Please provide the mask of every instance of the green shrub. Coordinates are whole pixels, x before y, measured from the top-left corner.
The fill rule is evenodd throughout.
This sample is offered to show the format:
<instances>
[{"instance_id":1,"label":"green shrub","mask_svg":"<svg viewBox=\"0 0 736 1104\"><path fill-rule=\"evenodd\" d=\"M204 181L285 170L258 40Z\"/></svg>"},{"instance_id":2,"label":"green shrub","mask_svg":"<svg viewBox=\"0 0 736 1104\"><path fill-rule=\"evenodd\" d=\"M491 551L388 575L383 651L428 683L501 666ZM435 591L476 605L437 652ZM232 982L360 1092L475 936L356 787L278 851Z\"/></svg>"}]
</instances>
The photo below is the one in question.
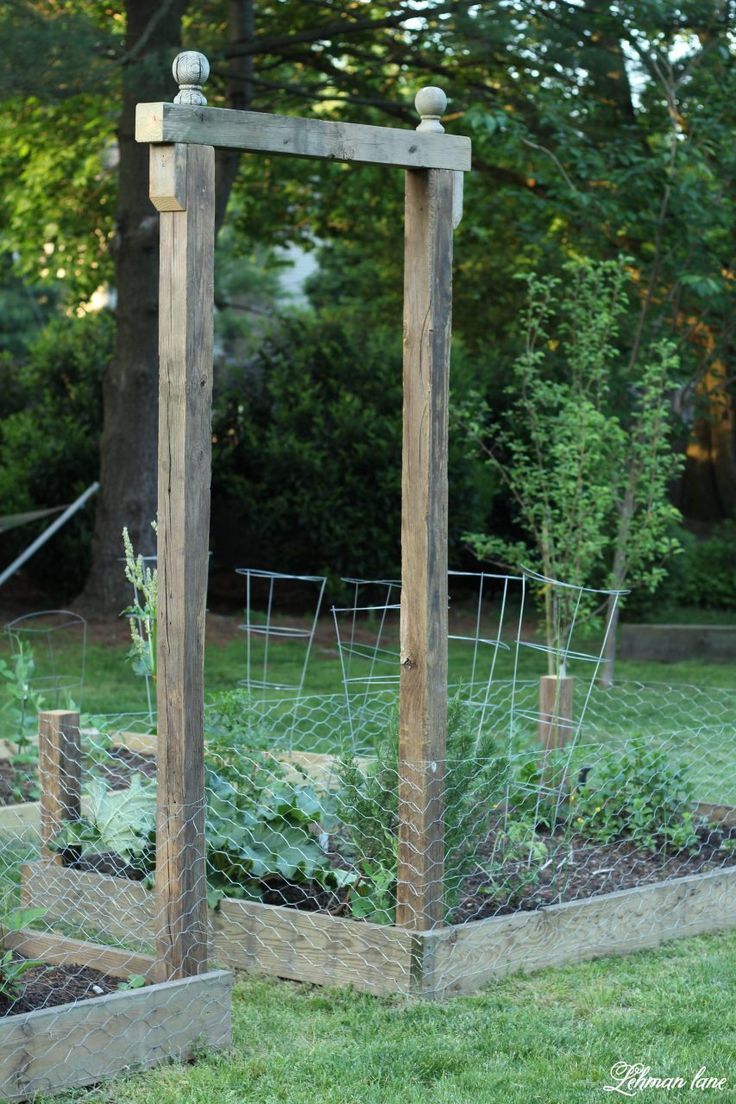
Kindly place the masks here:
<instances>
[{"instance_id":1,"label":"green shrub","mask_svg":"<svg viewBox=\"0 0 736 1104\"><path fill-rule=\"evenodd\" d=\"M97 477L99 462L98 453L102 419L102 375L112 355L114 332L113 316L105 312L80 318L59 318L50 323L31 346L26 360L15 366L16 407L0 421L0 497L4 514L70 503ZM29 563L28 572L39 585L61 596L80 590L88 568L93 509L86 509L77 514ZM25 527L10 532L2 541L2 560L7 562L32 539L39 528Z\"/></svg>"},{"instance_id":2,"label":"green shrub","mask_svg":"<svg viewBox=\"0 0 736 1104\"><path fill-rule=\"evenodd\" d=\"M276 333L265 341L255 358L216 389L213 461L213 521L217 559L291 571L327 569L338 574L364 574L370 577L397 572L399 561L401 485L402 361L401 334L379 328L368 329L355 319L306 314L285 318ZM464 446L452 445L450 461L451 548L460 549L459 534L484 512L486 479L480 462L466 458ZM470 369L460 353L452 370L459 388Z\"/></svg>"},{"instance_id":3,"label":"green shrub","mask_svg":"<svg viewBox=\"0 0 736 1104\"><path fill-rule=\"evenodd\" d=\"M736 546L736 520L730 519L714 527L706 538L699 538L686 531L677 534L684 551L668 565L667 577L657 594L656 601L645 595L632 595L626 606L628 617L656 617L660 611L682 607L730 611L736 610L736 558L733 551Z\"/></svg>"}]
</instances>

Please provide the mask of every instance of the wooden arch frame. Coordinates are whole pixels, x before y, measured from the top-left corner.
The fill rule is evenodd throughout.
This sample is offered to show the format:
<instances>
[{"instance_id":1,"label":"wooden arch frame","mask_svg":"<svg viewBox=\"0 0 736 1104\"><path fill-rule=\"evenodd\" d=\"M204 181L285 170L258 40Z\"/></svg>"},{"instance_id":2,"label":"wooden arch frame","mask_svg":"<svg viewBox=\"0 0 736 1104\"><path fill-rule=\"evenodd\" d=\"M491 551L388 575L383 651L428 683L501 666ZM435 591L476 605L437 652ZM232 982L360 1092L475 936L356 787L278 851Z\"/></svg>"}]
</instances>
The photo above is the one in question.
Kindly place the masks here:
<instances>
[{"instance_id":1,"label":"wooden arch frame","mask_svg":"<svg viewBox=\"0 0 736 1104\"><path fill-rule=\"evenodd\" d=\"M158 562L159 567L158 706L157 958L163 979L189 976L207 969L207 921L204 840L204 630L210 499L214 260L215 147L398 167L406 170L402 486L402 571L400 685L398 925L420 932L443 923L444 852L443 815L447 712L447 426L452 290L452 233L462 209L462 174L470 169L470 139L445 134L438 120L446 99L438 89L423 89L416 101L423 119L416 131L205 107L199 84L186 84L174 103L138 104L135 140L150 143L150 197L160 214ZM207 59L192 53L179 56L197 72L207 78Z\"/></svg>"}]
</instances>

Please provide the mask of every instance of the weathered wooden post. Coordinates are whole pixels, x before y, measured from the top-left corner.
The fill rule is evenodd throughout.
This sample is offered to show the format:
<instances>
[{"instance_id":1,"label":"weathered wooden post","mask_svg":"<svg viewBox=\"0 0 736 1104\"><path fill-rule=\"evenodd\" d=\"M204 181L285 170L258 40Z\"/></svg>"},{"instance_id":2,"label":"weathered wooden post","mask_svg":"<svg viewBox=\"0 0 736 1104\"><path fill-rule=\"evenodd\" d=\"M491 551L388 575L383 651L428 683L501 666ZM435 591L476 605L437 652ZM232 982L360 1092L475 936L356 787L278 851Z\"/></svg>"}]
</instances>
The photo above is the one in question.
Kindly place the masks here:
<instances>
[{"instance_id":1,"label":"weathered wooden post","mask_svg":"<svg viewBox=\"0 0 736 1104\"><path fill-rule=\"evenodd\" d=\"M38 712L38 747L39 755L38 768L40 791L40 831L41 853L44 858L56 864L61 864L62 856L48 847L50 842L67 821L78 819L81 813L81 760L80 721L79 712L54 710Z\"/></svg>"},{"instance_id":2,"label":"weathered wooden post","mask_svg":"<svg viewBox=\"0 0 736 1104\"><path fill-rule=\"evenodd\" d=\"M573 733L574 715L573 708L574 678L564 675L549 675L540 677L539 692L539 713L538 732L539 740L546 753L563 748L569 741Z\"/></svg>"},{"instance_id":3,"label":"weathered wooden post","mask_svg":"<svg viewBox=\"0 0 736 1104\"><path fill-rule=\"evenodd\" d=\"M158 552L159 585L157 659L158 757L158 794L156 884L158 928L157 951L159 981L203 973L207 964L207 921L204 837L204 644L210 501L214 262L214 147L207 145L151 144L150 167L150 197L160 213L159 401ZM201 88L210 70L204 55L188 52L178 55L172 71L182 88L174 102L195 105L207 104Z\"/></svg>"},{"instance_id":4,"label":"weathered wooden post","mask_svg":"<svg viewBox=\"0 0 736 1104\"><path fill-rule=\"evenodd\" d=\"M397 925L428 931L444 921L444 850L443 827L447 715L447 467L449 368L452 294L453 170L431 168L406 171L405 216L403 457L402 464L402 565L399 774L399 846L397 892ZM414 102L422 118L418 131L443 132L440 120L448 102L442 89L430 87L419 91Z\"/></svg>"}]
</instances>

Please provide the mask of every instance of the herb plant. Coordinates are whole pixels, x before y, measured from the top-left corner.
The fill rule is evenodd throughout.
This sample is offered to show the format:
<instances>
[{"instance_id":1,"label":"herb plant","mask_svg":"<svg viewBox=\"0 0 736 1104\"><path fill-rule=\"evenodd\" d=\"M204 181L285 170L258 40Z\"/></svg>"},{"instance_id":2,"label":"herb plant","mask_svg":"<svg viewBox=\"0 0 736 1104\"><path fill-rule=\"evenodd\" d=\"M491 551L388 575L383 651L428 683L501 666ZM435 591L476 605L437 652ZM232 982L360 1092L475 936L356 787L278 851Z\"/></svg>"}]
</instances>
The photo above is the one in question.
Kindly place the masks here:
<instances>
[{"instance_id":1,"label":"herb plant","mask_svg":"<svg viewBox=\"0 0 736 1104\"><path fill-rule=\"evenodd\" d=\"M349 891L352 915L390 924L394 921L397 862L398 817L398 719L394 717L375 760L367 765L351 760L343 762L339 769L340 788L337 797L340 845L357 870L359 876ZM477 718L459 694L449 704L444 815L446 869L445 882L445 907L448 912L454 907L466 876L476 863L474 846L483 830L494 802L500 800L507 775L507 759L497 754L491 735L478 732Z\"/></svg>"}]
</instances>

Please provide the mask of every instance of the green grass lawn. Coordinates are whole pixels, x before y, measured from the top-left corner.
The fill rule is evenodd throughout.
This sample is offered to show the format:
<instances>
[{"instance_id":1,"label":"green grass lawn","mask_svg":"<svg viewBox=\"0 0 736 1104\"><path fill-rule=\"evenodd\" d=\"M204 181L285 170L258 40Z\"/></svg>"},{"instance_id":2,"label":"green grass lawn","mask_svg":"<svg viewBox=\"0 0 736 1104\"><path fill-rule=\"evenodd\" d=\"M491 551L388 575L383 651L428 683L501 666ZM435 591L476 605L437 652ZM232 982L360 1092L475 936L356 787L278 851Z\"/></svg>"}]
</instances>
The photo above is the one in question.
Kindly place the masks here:
<instances>
[{"instance_id":1,"label":"green grass lawn","mask_svg":"<svg viewBox=\"0 0 736 1104\"><path fill-rule=\"evenodd\" d=\"M683 1076L688 1081L704 1065L711 1075L728 1078L725 1092L645 1091L642 1100L736 1099L736 933L674 943L660 950L508 979L471 998L458 998L441 1005L375 998L350 992L255 978L238 980L234 992L234 1040L229 1052L205 1057L193 1066L168 1066L99 1088L53 1099L91 1104L397 1104L583 1104L620 1098L604 1091L612 1065L621 1060L649 1065L653 1076Z\"/></svg>"},{"instance_id":2,"label":"green grass lawn","mask_svg":"<svg viewBox=\"0 0 736 1104\"><path fill-rule=\"evenodd\" d=\"M88 644L82 707L88 713L112 713L141 711L146 709L145 681L134 674L125 656L129 646L123 635L113 642ZM736 664L704 664L695 660L673 664L621 661L617 665L617 678L622 681L736 689ZM205 672L206 694L233 689L245 676L245 640L238 628L240 617L218 618L215 639L207 644ZM321 694L342 692L341 667L329 624L325 622L315 643L307 670L304 692ZM292 684L298 682L303 661L301 644L272 642L270 646L268 677ZM472 646L453 639L450 643L450 674L453 682L469 679L472 667ZM522 679L536 678L545 671L545 658L540 652L521 650L517 674ZM59 652L57 665L60 672L77 676L81 666L78 648L70 647ZM495 679L510 679L515 671L513 650L498 652L494 673ZM481 680L490 672L492 649L481 651L476 674ZM578 677L582 685L590 676L590 664L571 664L570 673ZM0 639L0 657L8 658L7 642ZM358 662L354 673L362 673ZM254 660L254 676L259 673ZM369 670L366 661L361 670ZM2 700L2 687L0 683L0 705ZM43 657L39 655L39 668Z\"/></svg>"}]
</instances>

